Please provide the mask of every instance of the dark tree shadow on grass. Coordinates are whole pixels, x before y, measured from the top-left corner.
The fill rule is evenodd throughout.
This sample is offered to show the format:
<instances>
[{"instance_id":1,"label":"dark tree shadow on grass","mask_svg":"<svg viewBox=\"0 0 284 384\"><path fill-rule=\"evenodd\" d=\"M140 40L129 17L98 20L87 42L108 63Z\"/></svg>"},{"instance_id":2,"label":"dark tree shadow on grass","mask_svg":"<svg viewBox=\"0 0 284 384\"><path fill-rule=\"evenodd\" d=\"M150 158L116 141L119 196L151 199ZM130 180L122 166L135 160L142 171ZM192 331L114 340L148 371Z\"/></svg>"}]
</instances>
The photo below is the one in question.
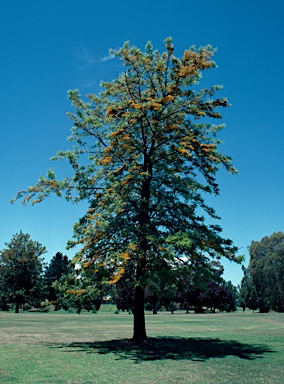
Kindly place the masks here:
<instances>
[{"instance_id":1,"label":"dark tree shadow on grass","mask_svg":"<svg viewBox=\"0 0 284 384\"><path fill-rule=\"evenodd\" d=\"M48 344L52 348L64 348L64 352L78 352L108 354L113 354L117 356L117 360L124 359L130 359L136 362L171 359L169 360L181 360L204 361L210 358L223 358L229 356L233 356L248 360L253 360L257 358L263 358L265 353L269 353L276 352L264 345L255 345L245 344L232 340L224 340L207 338L186 338L162 337L160 338L149 338L147 342L139 345L134 345L130 340L126 339L113 340L96 342L84 342L65 344Z\"/></svg>"}]
</instances>

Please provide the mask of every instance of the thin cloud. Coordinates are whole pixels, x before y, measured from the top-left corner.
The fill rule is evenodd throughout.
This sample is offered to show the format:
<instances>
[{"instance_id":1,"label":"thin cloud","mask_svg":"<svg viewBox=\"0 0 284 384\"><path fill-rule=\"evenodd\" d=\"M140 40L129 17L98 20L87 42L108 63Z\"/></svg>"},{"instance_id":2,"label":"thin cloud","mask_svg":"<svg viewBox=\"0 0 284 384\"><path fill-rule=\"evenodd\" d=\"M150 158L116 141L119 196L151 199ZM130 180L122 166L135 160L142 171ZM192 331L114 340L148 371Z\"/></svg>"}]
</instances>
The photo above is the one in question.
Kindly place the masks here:
<instances>
[{"instance_id":1,"label":"thin cloud","mask_svg":"<svg viewBox=\"0 0 284 384\"><path fill-rule=\"evenodd\" d=\"M96 64L101 62L105 62L111 60L115 58L115 55L111 53L110 53L106 56L100 59L94 55L90 53L86 47L82 47L84 48L78 52L77 53L79 60L83 61L84 62L89 66L92 66Z\"/></svg>"},{"instance_id":2,"label":"thin cloud","mask_svg":"<svg viewBox=\"0 0 284 384\"><path fill-rule=\"evenodd\" d=\"M115 55L111 53L101 59L102 62L108 61L114 59L115 57Z\"/></svg>"},{"instance_id":3,"label":"thin cloud","mask_svg":"<svg viewBox=\"0 0 284 384\"><path fill-rule=\"evenodd\" d=\"M90 54L86 47L85 47L80 51L78 52L78 56L79 60L83 61L89 65L93 65L99 61L95 56Z\"/></svg>"},{"instance_id":4,"label":"thin cloud","mask_svg":"<svg viewBox=\"0 0 284 384\"><path fill-rule=\"evenodd\" d=\"M86 88L97 86L99 85L99 82L97 81L90 81L92 82L83 83L83 87Z\"/></svg>"}]
</instances>

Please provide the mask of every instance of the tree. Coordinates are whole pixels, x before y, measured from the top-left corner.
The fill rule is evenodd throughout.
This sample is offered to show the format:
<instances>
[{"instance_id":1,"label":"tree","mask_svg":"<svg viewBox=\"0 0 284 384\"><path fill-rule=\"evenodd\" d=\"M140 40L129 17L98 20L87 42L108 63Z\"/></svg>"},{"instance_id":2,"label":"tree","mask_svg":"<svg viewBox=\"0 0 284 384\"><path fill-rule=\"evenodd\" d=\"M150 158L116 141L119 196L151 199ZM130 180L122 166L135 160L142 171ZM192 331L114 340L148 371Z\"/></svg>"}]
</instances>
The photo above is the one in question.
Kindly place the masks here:
<instances>
[{"instance_id":1,"label":"tree","mask_svg":"<svg viewBox=\"0 0 284 384\"><path fill-rule=\"evenodd\" d=\"M116 305L118 310L126 311L130 311L134 312L134 292L135 290L133 286L133 279L131 280L127 279L124 275L117 283L116 286L115 295L115 299Z\"/></svg>"},{"instance_id":2,"label":"tree","mask_svg":"<svg viewBox=\"0 0 284 384\"><path fill-rule=\"evenodd\" d=\"M46 252L44 247L39 242L31 240L31 239L29 234L25 234L20 231L20 233L16 234L9 243L5 243L7 248L1 251L0 252L0 278L1 286L0 290L2 298L2 302L15 304L15 313L19 312L20 305L27 304L39 306L42 299L43 289L43 280L42 276L43 270L43 259L40 257Z\"/></svg>"},{"instance_id":3,"label":"tree","mask_svg":"<svg viewBox=\"0 0 284 384\"><path fill-rule=\"evenodd\" d=\"M194 273L190 273L182 277L179 285L179 289L177 293L177 301L181 304L181 308L185 309L188 314L190 308L194 309L195 313L204 313L203 306L205 298L206 280L205 282L198 279L196 271L192 272Z\"/></svg>"},{"instance_id":4,"label":"tree","mask_svg":"<svg viewBox=\"0 0 284 384\"><path fill-rule=\"evenodd\" d=\"M269 303L274 311L280 312L284 312L284 237L283 242L279 244L275 252L270 252L266 255L264 268L266 273L265 274L264 283L266 286L269 293Z\"/></svg>"},{"instance_id":5,"label":"tree","mask_svg":"<svg viewBox=\"0 0 284 384\"><path fill-rule=\"evenodd\" d=\"M147 280L147 283L145 291L145 299L147 306L153 310L153 314L157 314L158 308L162 306L166 308L166 310L171 310L173 314L174 306L174 301L175 301L178 289L178 281L179 279L177 269L169 267L168 263L162 261L156 271L153 271Z\"/></svg>"},{"instance_id":6,"label":"tree","mask_svg":"<svg viewBox=\"0 0 284 384\"><path fill-rule=\"evenodd\" d=\"M255 310L258 308L259 308L259 303L260 299L255 285L254 284L252 279L248 281L248 294L246 300L246 306L250 309L254 311Z\"/></svg>"},{"instance_id":7,"label":"tree","mask_svg":"<svg viewBox=\"0 0 284 384\"><path fill-rule=\"evenodd\" d=\"M259 296L255 285L252 277L249 270L243 267L244 276L242 279L240 289L239 297L240 305L243 309L243 313L244 312L246 307L254 311L255 310L259 308Z\"/></svg>"},{"instance_id":8,"label":"tree","mask_svg":"<svg viewBox=\"0 0 284 384\"><path fill-rule=\"evenodd\" d=\"M41 177L36 185L18 193L16 198L23 198L23 204L30 202L34 204L42 201L52 192L71 201L89 200L90 208L86 214L74 227L74 240L69 242L70 247L81 243L82 248L75 259L85 267L94 270L102 263L110 275L108 284L116 283L126 271L129 265L135 268L134 330L133 339L136 343L146 339L144 308L144 290L151 273L158 271L161 262L166 262L171 268L178 264L190 264L193 269L197 262L205 265L210 258L219 258L223 256L231 260L240 261L231 240L222 238L220 225L206 223L202 213L213 220L218 218L214 210L206 205L204 198L207 193L219 194L216 173L222 165L231 173L236 173L229 157L221 154L218 148L220 141L216 135L225 125L212 123L221 118L219 109L229 107L228 99L215 97L221 87L217 86L196 90L202 71L216 66L213 60L214 50L209 46L198 48L192 47L184 51L182 58L176 58L171 38L165 40L166 51L161 54L148 42L144 52L126 42L120 50L110 52L124 63L127 69L112 81L102 83L103 91L98 95L92 94L87 96L87 101L82 100L77 90L69 91L69 97L77 112L68 114L74 123L70 140L75 143L73 149L58 152L54 159L68 159L74 173L72 177L59 180L51 169L46 177Z\"/></svg>"},{"instance_id":9,"label":"tree","mask_svg":"<svg viewBox=\"0 0 284 384\"><path fill-rule=\"evenodd\" d=\"M211 313L215 313L216 309L219 309L221 311L231 312L236 310L236 308L233 296L231 292L227 289L226 288L225 284L219 284L213 281L208 284L208 292L206 292L206 296L205 300L206 306L211 308Z\"/></svg>"},{"instance_id":10,"label":"tree","mask_svg":"<svg viewBox=\"0 0 284 384\"><path fill-rule=\"evenodd\" d=\"M284 232L273 233L270 237L267 236L259 241L253 241L249 248L250 255L249 270L256 288L259 299L259 308L260 312L265 312L269 311L270 307L274 310L280 312L284 312Z\"/></svg>"},{"instance_id":11,"label":"tree","mask_svg":"<svg viewBox=\"0 0 284 384\"><path fill-rule=\"evenodd\" d=\"M68 269L69 269L68 274L62 276L59 280L54 282L53 286L59 297L59 304L66 310L74 308L78 314L80 313L83 308L89 311L93 309L98 311L101 305L103 293L99 284L97 284L98 275L93 273L89 270L85 270L77 267L78 266L71 263Z\"/></svg>"},{"instance_id":12,"label":"tree","mask_svg":"<svg viewBox=\"0 0 284 384\"><path fill-rule=\"evenodd\" d=\"M193 308L196 313L204 313L204 307L211 308L212 313L217 309L224 311L234 311L236 308L235 304L236 300L236 291L231 282L227 282L221 277L223 273L224 269L220 262L214 260L209 262L206 268L201 266L200 267L190 271L188 268L180 272L179 288L177 298L183 308L188 312L190 308Z\"/></svg>"},{"instance_id":13,"label":"tree","mask_svg":"<svg viewBox=\"0 0 284 384\"><path fill-rule=\"evenodd\" d=\"M230 280L229 281L225 281L225 279L222 284L223 286L231 296L232 300L232 305L230 310L235 311L239 305L239 301L238 300L239 296L239 292L238 287L234 286Z\"/></svg>"},{"instance_id":14,"label":"tree","mask_svg":"<svg viewBox=\"0 0 284 384\"><path fill-rule=\"evenodd\" d=\"M145 308L154 312L152 313L157 315L158 307L165 306L168 311L171 307L176 295L177 288L176 285L178 280L176 271L172 269L165 263L161 263L158 271L153 271L147 280L147 284L145 288ZM133 277L135 273L135 269L129 265L127 269L123 275L115 285L115 296L117 308L121 310L130 310L134 313L134 304L135 280Z\"/></svg>"},{"instance_id":15,"label":"tree","mask_svg":"<svg viewBox=\"0 0 284 384\"><path fill-rule=\"evenodd\" d=\"M67 275L70 269L69 265L70 261L69 262L67 255L63 256L63 253L57 252L55 256L51 260L49 264L44 273L44 281L47 292L47 299L55 304L55 310L59 310L58 299L58 295L55 289L52 285L55 281L59 281L63 275Z\"/></svg>"}]
</instances>

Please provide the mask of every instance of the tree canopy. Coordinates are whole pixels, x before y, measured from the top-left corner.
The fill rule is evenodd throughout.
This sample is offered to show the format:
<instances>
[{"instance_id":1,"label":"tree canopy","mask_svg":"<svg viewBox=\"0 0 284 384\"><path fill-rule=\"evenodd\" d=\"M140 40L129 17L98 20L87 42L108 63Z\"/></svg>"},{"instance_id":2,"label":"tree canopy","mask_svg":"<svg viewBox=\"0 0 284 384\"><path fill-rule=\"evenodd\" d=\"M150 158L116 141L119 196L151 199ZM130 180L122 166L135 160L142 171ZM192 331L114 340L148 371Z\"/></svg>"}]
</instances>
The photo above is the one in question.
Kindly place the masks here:
<instances>
[{"instance_id":1,"label":"tree canopy","mask_svg":"<svg viewBox=\"0 0 284 384\"><path fill-rule=\"evenodd\" d=\"M250 260L248 268L252 281L258 296L258 304L257 306L261 312L267 312L271 308L276 311L280 312L284 312L284 232L277 232L270 236L266 236L259 241L253 241L249 248L250 256Z\"/></svg>"},{"instance_id":2,"label":"tree canopy","mask_svg":"<svg viewBox=\"0 0 284 384\"><path fill-rule=\"evenodd\" d=\"M31 239L29 234L25 234L21 232L13 236L10 242L5 244L7 248L1 251L0 252L0 294L2 303L11 304L15 304L15 312L18 312L21 304L26 304L40 306L40 302L43 294L43 260L41 257L45 252L45 247L38 242Z\"/></svg>"},{"instance_id":3,"label":"tree canopy","mask_svg":"<svg viewBox=\"0 0 284 384\"><path fill-rule=\"evenodd\" d=\"M126 42L121 49L110 52L122 61L126 69L111 82L101 82L102 90L99 95L93 94L87 95L87 100L82 100L78 90L69 91L69 97L75 109L74 113L67 114L74 123L69 140L75 145L70 150L58 152L54 159L67 159L73 170L73 177L57 180L54 171L50 170L47 177L41 177L35 185L18 193L17 198L22 198L24 204L41 202L52 192L74 202L87 199L90 205L88 212L74 225L74 239L68 243L69 247L79 244L83 247L76 257L76 262L98 274L103 269L109 274L104 283L114 284L131 268L135 288L134 309L134 341L146 339L144 312L144 289L152 274L158 272L163 262L173 269L185 264L191 269L205 267L212 258L226 257L231 260L241 261L236 255L237 249L230 240L221 237L221 227L211 222L218 217L214 210L205 203L206 194L219 194L219 189L216 180L217 171L222 166L232 174L236 173L230 158L219 151L218 132L224 128L223 124L213 123L221 118L220 109L230 105L226 98L215 96L222 86L197 89L203 71L216 67L212 58L215 51L210 45L197 49L193 46L185 50L181 58L175 57L172 39L168 38L165 42L165 52L161 53L153 48L152 43L147 43L144 52ZM206 224L205 217L210 218L210 224Z\"/></svg>"},{"instance_id":4,"label":"tree canopy","mask_svg":"<svg viewBox=\"0 0 284 384\"><path fill-rule=\"evenodd\" d=\"M61 252L57 252L55 256L51 259L49 264L44 272L44 282L46 291L46 295L49 302L53 302L56 310L60 307L58 300L58 294L53 286L55 282L60 280L63 275L67 275L70 270L69 265L70 261L66 255L64 257Z\"/></svg>"},{"instance_id":5,"label":"tree canopy","mask_svg":"<svg viewBox=\"0 0 284 384\"><path fill-rule=\"evenodd\" d=\"M75 265L70 263L68 274L64 275L58 280L53 285L54 290L59 297L56 304L66 310L75 309L78 314L82 311L83 308L89 311L92 310L99 310L102 300L101 282L98 275L89 269L78 270Z\"/></svg>"}]
</instances>

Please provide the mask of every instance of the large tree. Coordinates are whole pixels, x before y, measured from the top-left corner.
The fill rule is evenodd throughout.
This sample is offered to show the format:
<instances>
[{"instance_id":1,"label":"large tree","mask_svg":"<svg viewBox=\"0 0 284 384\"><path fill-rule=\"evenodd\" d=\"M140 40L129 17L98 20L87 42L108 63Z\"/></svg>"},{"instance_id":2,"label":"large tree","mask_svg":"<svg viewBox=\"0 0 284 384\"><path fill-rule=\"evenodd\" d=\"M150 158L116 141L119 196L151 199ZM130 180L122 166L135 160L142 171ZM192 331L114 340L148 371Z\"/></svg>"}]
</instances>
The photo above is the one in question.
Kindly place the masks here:
<instances>
[{"instance_id":1,"label":"large tree","mask_svg":"<svg viewBox=\"0 0 284 384\"><path fill-rule=\"evenodd\" d=\"M41 257L45 252L45 247L38 242L31 239L29 234L25 234L21 232L14 235L12 239L9 243L5 243L6 247L4 250L0 251L0 294L2 297L2 302L10 303L15 305L15 312L18 313L21 304L27 304L39 306L40 303L43 298L43 278L42 274L43 270L43 260Z\"/></svg>"},{"instance_id":2,"label":"large tree","mask_svg":"<svg viewBox=\"0 0 284 384\"><path fill-rule=\"evenodd\" d=\"M52 192L71 201L89 200L90 208L84 217L75 225L74 240L69 242L69 246L81 244L83 249L77 254L77 262L95 271L102 265L111 274L107 282L111 284L119 280L129 266L134 269L135 294L134 307L134 341L146 340L144 309L144 289L152 272L157 272L164 261L173 269L176 264L205 265L209 259L223 256L231 260L239 260L231 240L222 238L220 225L212 224L212 219L218 218L214 210L204 202L205 193L219 194L219 189L216 180L216 174L221 165L232 174L236 172L229 157L221 154L218 147L220 142L216 135L225 126L214 122L222 118L219 109L229 107L228 99L215 97L221 86L197 89L203 71L216 66L213 60L214 50L209 46L199 48L191 47L185 50L181 58L175 56L171 38L165 40L165 52L161 53L153 49L151 42L147 44L144 52L126 42L120 50L110 52L122 61L126 68L114 81L102 83L102 91L99 95L90 94L84 102L77 90L69 91L69 97L76 111L68 116L75 122L69 140L75 144L72 149L59 152L54 159L67 159L74 171L74 176L59 181L51 169L46 177L41 177L36 185L18 193L17 198L23 198L23 202L39 203ZM204 215L210 218L211 224L206 224Z\"/></svg>"},{"instance_id":3,"label":"large tree","mask_svg":"<svg viewBox=\"0 0 284 384\"><path fill-rule=\"evenodd\" d=\"M253 241L249 247L250 257L249 270L259 297L259 310L262 312L267 312L270 307L276 311L280 312L284 312L284 232L277 232L268 237L268 235L259 241Z\"/></svg>"}]
</instances>

